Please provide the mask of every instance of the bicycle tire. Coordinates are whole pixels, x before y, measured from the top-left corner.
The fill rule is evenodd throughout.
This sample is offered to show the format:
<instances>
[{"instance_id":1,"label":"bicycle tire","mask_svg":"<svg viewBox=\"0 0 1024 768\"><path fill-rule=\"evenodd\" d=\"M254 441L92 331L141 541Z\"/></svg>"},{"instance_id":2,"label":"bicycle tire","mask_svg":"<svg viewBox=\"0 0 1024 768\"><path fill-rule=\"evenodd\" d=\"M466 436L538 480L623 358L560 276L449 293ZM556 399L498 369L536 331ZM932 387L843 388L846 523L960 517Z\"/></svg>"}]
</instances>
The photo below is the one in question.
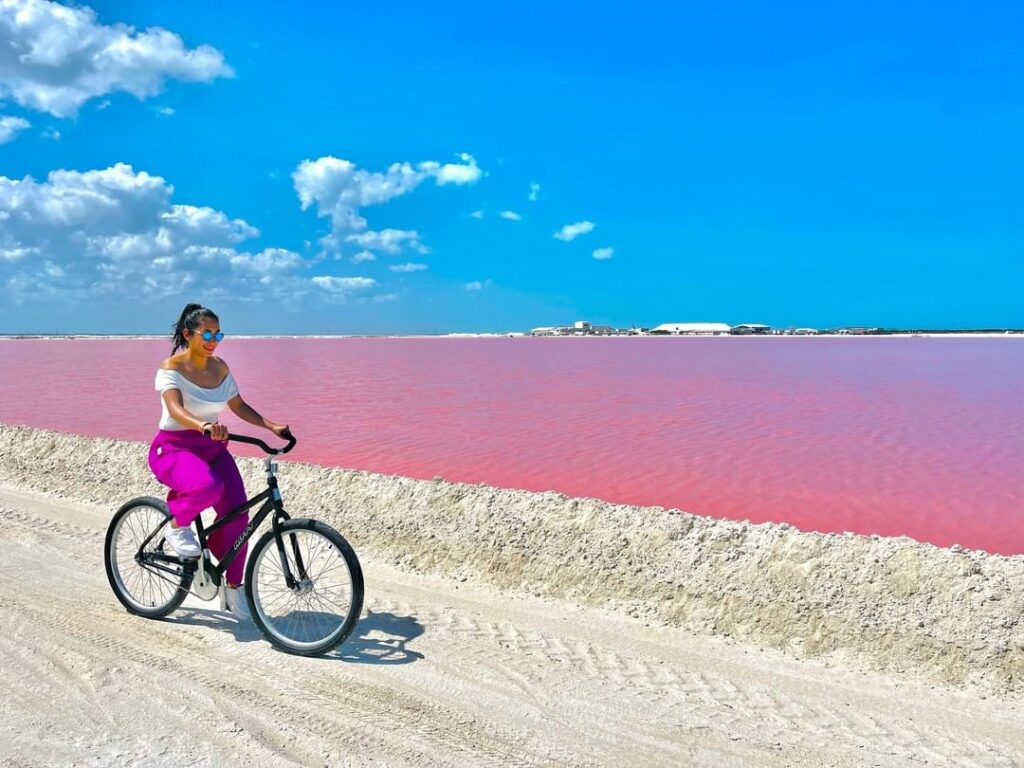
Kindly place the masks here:
<instances>
[{"instance_id":1,"label":"bicycle tire","mask_svg":"<svg viewBox=\"0 0 1024 768\"><path fill-rule=\"evenodd\" d=\"M307 656L322 655L344 642L354 629L360 617L364 593L364 583L360 564L353 549L338 531L317 520L300 518L287 520L281 527L290 569L297 575L292 546L308 545L303 555L305 563L317 577L312 579L305 594L287 588L283 581L276 536L272 528L258 540L248 559L245 580L245 592L253 621L270 643L280 650L293 654ZM338 558L344 563L349 585L348 606L340 620L337 614L318 610L338 599L332 585L337 574L333 574L319 593L315 584L326 577L325 569L336 570ZM286 627L318 625L338 624L323 637L303 640L296 637ZM283 601L282 608L289 607L289 613L279 618L268 615L271 600ZM310 543L316 537L321 537L331 544L337 557L328 549L313 549ZM327 566L314 563L313 551L327 556ZM276 563L278 574L273 571Z\"/></svg>"},{"instance_id":2,"label":"bicycle tire","mask_svg":"<svg viewBox=\"0 0 1024 768\"><path fill-rule=\"evenodd\" d=\"M104 548L104 560L109 583L116 597L129 612L148 618L162 618L177 609L187 596L192 576L192 572L184 568L177 577L170 573L158 573L135 562L134 555L142 541L163 519L172 517L164 500L149 496L132 499L121 506L113 516L107 530ZM150 543L149 548L159 547L163 539L159 535Z\"/></svg>"}]
</instances>

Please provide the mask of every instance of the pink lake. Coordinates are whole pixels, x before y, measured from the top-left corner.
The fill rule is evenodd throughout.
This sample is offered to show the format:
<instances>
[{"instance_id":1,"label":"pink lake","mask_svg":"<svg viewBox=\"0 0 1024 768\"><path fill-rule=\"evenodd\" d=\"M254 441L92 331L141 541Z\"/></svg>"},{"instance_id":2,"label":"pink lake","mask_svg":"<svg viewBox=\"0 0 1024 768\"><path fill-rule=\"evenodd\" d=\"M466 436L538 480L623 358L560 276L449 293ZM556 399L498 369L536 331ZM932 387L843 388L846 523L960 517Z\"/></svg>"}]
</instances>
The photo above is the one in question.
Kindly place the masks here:
<instances>
[{"instance_id":1,"label":"pink lake","mask_svg":"<svg viewBox=\"0 0 1024 768\"><path fill-rule=\"evenodd\" d=\"M1010 338L461 338L229 339L219 346L247 401L266 417L290 424L300 442L289 458L316 464L594 497L622 503L665 506L723 518L784 522L806 530L904 535L943 546L955 543L1000 554L1024 554L1024 341ZM161 406L152 382L160 361L170 354L170 341L154 339L0 340L0 421L82 434L149 441L157 429ZM274 438L226 412L222 420L234 431ZM258 456L250 446L231 445L237 455Z\"/></svg>"}]
</instances>

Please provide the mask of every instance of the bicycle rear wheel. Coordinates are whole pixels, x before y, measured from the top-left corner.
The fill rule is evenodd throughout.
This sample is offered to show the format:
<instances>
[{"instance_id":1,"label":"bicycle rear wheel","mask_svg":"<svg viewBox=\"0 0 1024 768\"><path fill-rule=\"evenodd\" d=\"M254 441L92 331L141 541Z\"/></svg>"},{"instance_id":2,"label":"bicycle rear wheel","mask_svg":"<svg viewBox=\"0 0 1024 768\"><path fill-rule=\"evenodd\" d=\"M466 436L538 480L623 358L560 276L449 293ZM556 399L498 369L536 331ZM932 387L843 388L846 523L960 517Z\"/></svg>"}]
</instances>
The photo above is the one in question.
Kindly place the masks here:
<instances>
[{"instance_id":1,"label":"bicycle rear wheel","mask_svg":"<svg viewBox=\"0 0 1024 768\"><path fill-rule=\"evenodd\" d=\"M150 618L160 618L178 608L187 596L192 575L179 563L150 559L145 556L155 553L164 554L166 546L162 535L158 533L147 543L141 558L139 553L144 541L171 517L164 500L153 497L139 497L124 504L115 514L109 524L105 542L104 559L109 582L117 598L130 612ZM167 548L167 555L177 556Z\"/></svg>"},{"instance_id":2,"label":"bicycle rear wheel","mask_svg":"<svg viewBox=\"0 0 1024 768\"><path fill-rule=\"evenodd\" d=\"M309 656L322 654L342 643L353 630L360 616L363 598L363 578L360 565L354 552L342 535L326 524L311 519L290 519L281 526L281 539L288 568L297 583L291 588L286 584L284 567L276 535L272 529L260 538L249 557L245 581L245 589L253 621L273 645L289 653Z\"/></svg>"}]
</instances>

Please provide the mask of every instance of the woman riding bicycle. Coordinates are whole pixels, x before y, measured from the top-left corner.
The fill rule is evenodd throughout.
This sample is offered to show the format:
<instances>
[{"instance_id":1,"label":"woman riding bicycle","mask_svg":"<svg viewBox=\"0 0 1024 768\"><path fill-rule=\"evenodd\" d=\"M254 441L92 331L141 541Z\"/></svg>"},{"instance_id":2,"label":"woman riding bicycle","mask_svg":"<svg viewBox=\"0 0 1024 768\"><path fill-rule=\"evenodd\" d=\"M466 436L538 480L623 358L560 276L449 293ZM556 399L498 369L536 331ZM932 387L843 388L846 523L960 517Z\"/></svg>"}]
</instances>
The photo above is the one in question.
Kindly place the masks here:
<instances>
[{"instance_id":1,"label":"woman riding bicycle","mask_svg":"<svg viewBox=\"0 0 1024 768\"><path fill-rule=\"evenodd\" d=\"M172 356L163 361L156 374L155 387L162 397L162 416L157 434L151 444L148 458L149 466L158 480L170 488L166 502L173 518L165 539L181 558L197 558L202 553L190 526L203 510L212 507L220 519L247 501L244 484L233 457L227 449L228 429L216 420L226 405L245 422L271 430L280 437L289 426L265 419L243 400L227 364L213 353L223 336L216 313L198 304L187 304L174 328ZM245 544L226 570L226 588L221 591L221 606L240 620L248 617L246 602L241 590L247 549ZM210 534L209 544L212 553L219 561L247 526L249 517L247 512Z\"/></svg>"}]
</instances>

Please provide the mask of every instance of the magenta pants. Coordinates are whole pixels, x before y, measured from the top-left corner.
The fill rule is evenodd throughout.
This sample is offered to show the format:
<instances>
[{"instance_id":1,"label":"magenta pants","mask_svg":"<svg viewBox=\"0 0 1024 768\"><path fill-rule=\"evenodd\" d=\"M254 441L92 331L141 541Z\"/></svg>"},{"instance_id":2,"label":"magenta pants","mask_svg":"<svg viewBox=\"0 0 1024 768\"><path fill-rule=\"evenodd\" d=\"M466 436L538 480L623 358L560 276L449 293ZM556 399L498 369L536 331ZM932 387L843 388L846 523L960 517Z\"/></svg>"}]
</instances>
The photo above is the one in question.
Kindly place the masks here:
<instances>
[{"instance_id":1,"label":"magenta pants","mask_svg":"<svg viewBox=\"0 0 1024 768\"><path fill-rule=\"evenodd\" d=\"M243 481L233 457L227 449L226 444L193 430L166 430L160 429L151 444L148 459L149 466L158 480L170 488L167 498L168 507L178 526L189 526L204 509L213 507L219 520L248 500ZM230 550L231 546L248 524L248 511L209 535L210 552L219 560ZM236 584L242 583L247 547L247 542L226 570L227 581Z\"/></svg>"}]
</instances>

